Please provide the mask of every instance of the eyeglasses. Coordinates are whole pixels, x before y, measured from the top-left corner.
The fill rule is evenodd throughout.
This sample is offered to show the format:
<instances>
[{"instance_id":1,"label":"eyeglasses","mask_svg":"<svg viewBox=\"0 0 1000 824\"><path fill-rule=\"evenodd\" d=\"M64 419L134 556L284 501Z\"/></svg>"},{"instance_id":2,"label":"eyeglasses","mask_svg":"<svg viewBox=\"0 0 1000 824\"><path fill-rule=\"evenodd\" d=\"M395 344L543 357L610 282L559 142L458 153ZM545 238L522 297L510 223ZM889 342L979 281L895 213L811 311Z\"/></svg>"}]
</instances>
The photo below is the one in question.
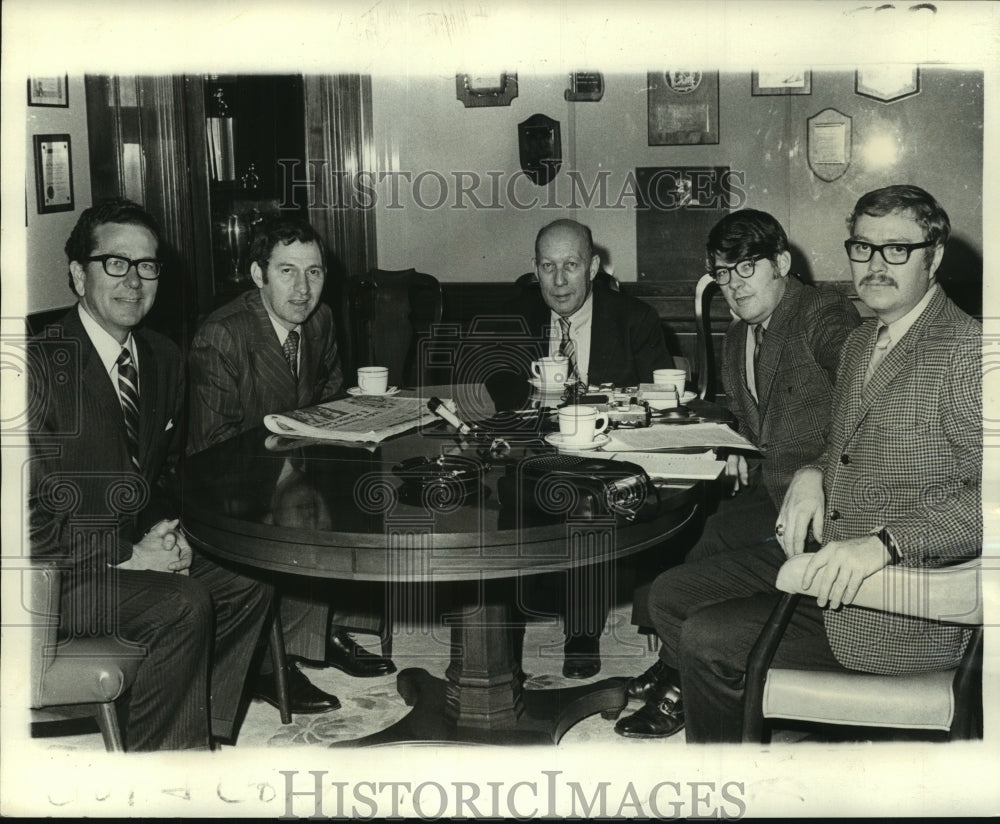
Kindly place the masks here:
<instances>
[{"instance_id":1,"label":"eyeglasses","mask_svg":"<svg viewBox=\"0 0 1000 824\"><path fill-rule=\"evenodd\" d=\"M879 252L886 263L897 265L907 263L913 250L930 247L936 245L936 241L927 241L919 243L897 243L878 245L861 241L847 240L844 245L850 260L854 262L864 263L870 261L875 252Z\"/></svg>"},{"instance_id":2,"label":"eyeglasses","mask_svg":"<svg viewBox=\"0 0 1000 824\"><path fill-rule=\"evenodd\" d=\"M95 262L100 261L106 274L112 277L124 277L133 265L139 277L144 280L156 280L159 276L162 266L162 262L155 259L148 258L133 260L117 255L106 254L84 258L84 262Z\"/></svg>"},{"instance_id":3,"label":"eyeglasses","mask_svg":"<svg viewBox=\"0 0 1000 824\"><path fill-rule=\"evenodd\" d=\"M745 259L732 266L727 266L716 267L710 273L718 285L723 286L729 284L733 272L736 272L742 279L748 279L754 275L756 263L765 256L759 255L752 258Z\"/></svg>"}]
</instances>

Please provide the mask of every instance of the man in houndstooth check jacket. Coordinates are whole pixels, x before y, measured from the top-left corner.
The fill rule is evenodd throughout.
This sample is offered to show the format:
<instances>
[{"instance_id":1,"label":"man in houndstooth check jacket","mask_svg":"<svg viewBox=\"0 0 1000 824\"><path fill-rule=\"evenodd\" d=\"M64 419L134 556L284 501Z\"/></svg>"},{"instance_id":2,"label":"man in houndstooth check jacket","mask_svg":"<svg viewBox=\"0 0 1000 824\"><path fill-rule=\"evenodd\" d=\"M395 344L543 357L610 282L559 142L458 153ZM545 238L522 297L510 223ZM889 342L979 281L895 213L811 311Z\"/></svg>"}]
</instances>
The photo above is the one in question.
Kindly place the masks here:
<instances>
[{"instance_id":1,"label":"man in houndstooth check jacket","mask_svg":"<svg viewBox=\"0 0 1000 824\"><path fill-rule=\"evenodd\" d=\"M850 239L845 242L858 295L877 315L854 330L843 347L834 398L831 431L820 459L796 472L783 501L774 530L786 555L803 553L810 529L822 547L812 556L804 584L818 576L820 596L800 603L772 665L785 668L850 669L889 674L946 668L959 662L969 631L850 606L862 580L887 565L940 566L971 558L980 553L983 533L980 487L982 461L981 327L948 299L934 280L951 229L947 214L929 194L916 186L896 185L868 193L859 200L849 220ZM685 728L688 742L738 741L741 733L743 681L748 653L778 597L773 584L779 563L764 552L719 555L667 571L654 586L654 623L662 642L661 659L679 670L680 686L651 696L634 727L642 737L663 737Z\"/></svg>"}]
</instances>

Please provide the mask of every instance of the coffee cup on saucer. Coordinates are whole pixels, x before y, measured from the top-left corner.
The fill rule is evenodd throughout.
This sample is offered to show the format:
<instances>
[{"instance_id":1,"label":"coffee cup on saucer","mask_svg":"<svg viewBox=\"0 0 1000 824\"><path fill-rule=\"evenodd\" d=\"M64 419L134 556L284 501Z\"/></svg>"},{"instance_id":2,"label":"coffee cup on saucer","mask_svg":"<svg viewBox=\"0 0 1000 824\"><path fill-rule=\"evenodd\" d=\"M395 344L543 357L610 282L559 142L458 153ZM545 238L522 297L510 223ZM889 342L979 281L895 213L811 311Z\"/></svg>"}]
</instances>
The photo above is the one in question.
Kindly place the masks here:
<instances>
[{"instance_id":1,"label":"coffee cup on saucer","mask_svg":"<svg viewBox=\"0 0 1000 824\"><path fill-rule=\"evenodd\" d=\"M533 375L542 387L561 387L568 382L569 365L568 360L565 356L554 356L552 357L544 357L532 362L531 369Z\"/></svg>"},{"instance_id":2,"label":"coffee cup on saucer","mask_svg":"<svg viewBox=\"0 0 1000 824\"><path fill-rule=\"evenodd\" d=\"M358 385L362 393L368 395L380 395L385 394L388 388L388 368L381 366L366 366L358 368Z\"/></svg>"},{"instance_id":3,"label":"coffee cup on saucer","mask_svg":"<svg viewBox=\"0 0 1000 824\"><path fill-rule=\"evenodd\" d=\"M608 417L591 406L571 405L560 409L558 414L561 439L568 445L577 444L582 445L592 443L596 437L604 432L608 427Z\"/></svg>"}]
</instances>

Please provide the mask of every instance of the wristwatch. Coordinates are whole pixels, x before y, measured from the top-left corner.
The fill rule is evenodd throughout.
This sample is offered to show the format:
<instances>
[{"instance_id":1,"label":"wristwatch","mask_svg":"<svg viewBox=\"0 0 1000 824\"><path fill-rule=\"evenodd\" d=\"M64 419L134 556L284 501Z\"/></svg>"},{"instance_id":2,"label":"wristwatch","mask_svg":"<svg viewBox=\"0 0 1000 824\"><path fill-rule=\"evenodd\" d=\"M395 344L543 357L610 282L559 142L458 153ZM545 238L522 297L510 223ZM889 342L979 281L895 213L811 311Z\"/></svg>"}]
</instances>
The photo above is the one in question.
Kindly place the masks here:
<instances>
[{"instance_id":1,"label":"wristwatch","mask_svg":"<svg viewBox=\"0 0 1000 824\"><path fill-rule=\"evenodd\" d=\"M890 556L889 565L894 565L899 564L901 560L901 556L894 538L889 532L887 528L883 527L876 535L882 543L886 550Z\"/></svg>"}]
</instances>

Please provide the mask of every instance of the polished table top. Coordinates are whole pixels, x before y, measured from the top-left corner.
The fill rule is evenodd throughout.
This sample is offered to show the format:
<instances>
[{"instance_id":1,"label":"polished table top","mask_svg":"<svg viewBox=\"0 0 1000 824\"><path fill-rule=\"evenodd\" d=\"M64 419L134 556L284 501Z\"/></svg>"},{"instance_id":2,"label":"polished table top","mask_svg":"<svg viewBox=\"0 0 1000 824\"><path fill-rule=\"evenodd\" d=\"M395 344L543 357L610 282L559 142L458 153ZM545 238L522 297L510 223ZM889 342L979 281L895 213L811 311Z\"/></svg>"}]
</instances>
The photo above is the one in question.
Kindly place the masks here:
<instances>
[{"instance_id":1,"label":"polished table top","mask_svg":"<svg viewBox=\"0 0 1000 824\"><path fill-rule=\"evenodd\" d=\"M523 414L503 417L509 452L498 457L489 453L491 438L462 438L449 426L438 422L373 446L273 438L262 426L187 459L181 473L182 521L193 539L223 558L278 572L352 580L432 579L438 581L507 577L514 573L539 573L595 562L593 552L567 554L565 517L530 518L501 503L497 482L527 456L555 452L538 436L539 419ZM682 482L660 486L661 514L647 522L613 524L614 544L601 550L604 561L647 548L681 525L695 511L698 484ZM436 458L442 455L483 475L462 497L440 487L425 496L393 471L402 462L419 457ZM413 393L425 397L454 397L465 420L485 420L512 404L496 401L480 384L451 387L432 387ZM531 408L528 396L512 406Z\"/></svg>"}]
</instances>

